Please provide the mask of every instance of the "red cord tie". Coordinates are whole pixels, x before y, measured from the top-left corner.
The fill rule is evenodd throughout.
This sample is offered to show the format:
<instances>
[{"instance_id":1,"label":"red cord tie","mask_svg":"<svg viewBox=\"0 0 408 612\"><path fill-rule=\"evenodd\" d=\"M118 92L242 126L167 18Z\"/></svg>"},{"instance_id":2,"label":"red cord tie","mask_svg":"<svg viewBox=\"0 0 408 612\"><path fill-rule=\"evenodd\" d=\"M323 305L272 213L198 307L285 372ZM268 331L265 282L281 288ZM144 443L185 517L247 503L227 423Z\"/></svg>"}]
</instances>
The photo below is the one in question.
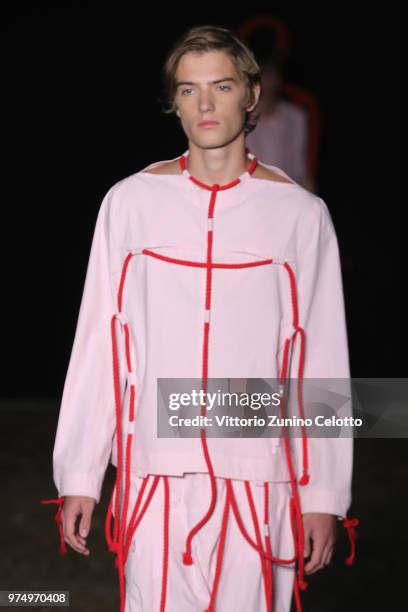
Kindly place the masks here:
<instances>
[{"instance_id":1,"label":"red cord tie","mask_svg":"<svg viewBox=\"0 0 408 612\"><path fill-rule=\"evenodd\" d=\"M302 590L302 591L307 589L309 583L306 581L302 579L298 578L297 582L298 582L299 589Z\"/></svg>"},{"instance_id":2,"label":"red cord tie","mask_svg":"<svg viewBox=\"0 0 408 612\"><path fill-rule=\"evenodd\" d=\"M40 503L44 504L55 503L59 505L57 512L54 517L54 519L57 523L59 528L60 542L59 554L63 555L68 553L63 534L62 517L61 519L62 510L62 506L66 497L61 496L55 499L41 500Z\"/></svg>"},{"instance_id":3,"label":"red cord tie","mask_svg":"<svg viewBox=\"0 0 408 612\"><path fill-rule=\"evenodd\" d=\"M193 564L193 560L191 554L188 552L184 552L182 556L183 564L186 565L191 565Z\"/></svg>"},{"instance_id":4,"label":"red cord tie","mask_svg":"<svg viewBox=\"0 0 408 612\"><path fill-rule=\"evenodd\" d=\"M344 563L351 566L353 564L355 557L355 542L358 536L355 528L359 523L359 519L355 518L347 518L343 520L343 526L347 529L349 541L351 550L350 555L346 559Z\"/></svg>"},{"instance_id":5,"label":"red cord tie","mask_svg":"<svg viewBox=\"0 0 408 612\"><path fill-rule=\"evenodd\" d=\"M304 486L308 484L310 480L310 475L304 471L303 470L303 474L299 481L299 484L302 486Z\"/></svg>"}]
</instances>

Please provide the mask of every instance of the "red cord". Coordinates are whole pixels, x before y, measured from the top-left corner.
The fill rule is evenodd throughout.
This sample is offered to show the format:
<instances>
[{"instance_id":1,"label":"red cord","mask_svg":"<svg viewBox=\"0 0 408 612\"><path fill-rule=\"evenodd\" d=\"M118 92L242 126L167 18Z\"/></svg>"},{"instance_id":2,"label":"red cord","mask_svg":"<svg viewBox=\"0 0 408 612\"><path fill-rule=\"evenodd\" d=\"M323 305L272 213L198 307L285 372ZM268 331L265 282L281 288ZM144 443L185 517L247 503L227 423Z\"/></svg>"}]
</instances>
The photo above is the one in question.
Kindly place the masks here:
<instances>
[{"instance_id":1,"label":"red cord","mask_svg":"<svg viewBox=\"0 0 408 612\"><path fill-rule=\"evenodd\" d=\"M230 507L229 498L226 492L226 497L225 502L221 528L219 544L218 543L216 566L215 575L209 605L205 612L214 612L215 608L215 604L221 572L222 563L225 544L226 534Z\"/></svg>"},{"instance_id":2,"label":"red cord","mask_svg":"<svg viewBox=\"0 0 408 612\"><path fill-rule=\"evenodd\" d=\"M350 555L346 558L345 563L350 566L353 565L355 558L355 543L358 536L355 528L359 523L359 519L355 518L347 518L343 520L343 525L347 530L351 550Z\"/></svg>"},{"instance_id":3,"label":"red cord","mask_svg":"<svg viewBox=\"0 0 408 612\"><path fill-rule=\"evenodd\" d=\"M269 527L269 482L264 482L264 526L265 548L266 552L272 557L272 552L270 536ZM273 602L273 568L272 561L265 559L265 562L267 574L268 596L270 601Z\"/></svg>"},{"instance_id":4,"label":"red cord","mask_svg":"<svg viewBox=\"0 0 408 612\"><path fill-rule=\"evenodd\" d=\"M304 367L305 351L305 333L302 327L299 326L299 314L297 296L296 279L293 271L288 262L284 262L284 266L289 275L292 306L292 324L295 331L291 338L293 346L296 338L299 333L301 341L299 361L297 383L297 395L299 411L299 415L302 420L301 430L302 432L303 459L303 474L299 481L299 485L304 486L308 484L310 480L310 476L308 472L308 446L306 429L303 420L305 418L302 391L302 384Z\"/></svg>"},{"instance_id":5,"label":"red cord","mask_svg":"<svg viewBox=\"0 0 408 612\"><path fill-rule=\"evenodd\" d=\"M61 517L62 512L62 508L65 498L64 496L57 497L59 498L45 500L41 500L40 503L45 504L55 503L58 504L58 508L57 512L54 517L54 520L57 522L59 530L60 540L59 554L62 555L69 553L65 543L63 532L62 518Z\"/></svg>"},{"instance_id":6,"label":"red cord","mask_svg":"<svg viewBox=\"0 0 408 612\"><path fill-rule=\"evenodd\" d=\"M257 514L254 502L250 485L251 484L247 481L244 482L249 504L254 527L255 534L258 548L263 551L262 541ZM270 591L268 575L267 564L267 560L260 554L261 565L264 581L265 594L266 602L266 606L267 612L272 612L271 607Z\"/></svg>"},{"instance_id":7,"label":"red cord","mask_svg":"<svg viewBox=\"0 0 408 612\"><path fill-rule=\"evenodd\" d=\"M162 479L164 486L164 512L163 541L164 539L163 548L163 557L162 580L161 600L160 607L160 612L165 612L167 589L168 567L169 545L169 523L170 501L169 482L167 476L163 476Z\"/></svg>"}]
</instances>

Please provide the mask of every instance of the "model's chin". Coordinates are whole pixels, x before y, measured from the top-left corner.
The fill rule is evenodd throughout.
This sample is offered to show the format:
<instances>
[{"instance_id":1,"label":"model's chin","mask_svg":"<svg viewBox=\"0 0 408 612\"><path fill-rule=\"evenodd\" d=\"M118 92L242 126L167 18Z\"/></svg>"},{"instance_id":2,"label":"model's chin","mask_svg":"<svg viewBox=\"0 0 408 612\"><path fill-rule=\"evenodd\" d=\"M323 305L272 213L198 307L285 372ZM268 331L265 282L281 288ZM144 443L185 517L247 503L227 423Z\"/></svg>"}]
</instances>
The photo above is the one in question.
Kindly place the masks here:
<instances>
[{"instance_id":1,"label":"model's chin","mask_svg":"<svg viewBox=\"0 0 408 612\"><path fill-rule=\"evenodd\" d=\"M217 126L214 126L210 128L199 128L195 131L195 135L197 139L204 141L211 140L222 140L222 134L221 134L219 129L217 129Z\"/></svg>"},{"instance_id":2,"label":"model's chin","mask_svg":"<svg viewBox=\"0 0 408 612\"><path fill-rule=\"evenodd\" d=\"M209 147L213 148L225 146L225 145L230 139L228 134L222 133L218 131L209 129L207 130L203 129L203 130L194 133L193 140L197 146L204 148L208 148Z\"/></svg>"},{"instance_id":3,"label":"model's chin","mask_svg":"<svg viewBox=\"0 0 408 612\"><path fill-rule=\"evenodd\" d=\"M190 140L196 147L204 149L209 148L213 148L219 146L218 141L219 143L219 139L200 138L194 137L195 138L190 138Z\"/></svg>"}]
</instances>

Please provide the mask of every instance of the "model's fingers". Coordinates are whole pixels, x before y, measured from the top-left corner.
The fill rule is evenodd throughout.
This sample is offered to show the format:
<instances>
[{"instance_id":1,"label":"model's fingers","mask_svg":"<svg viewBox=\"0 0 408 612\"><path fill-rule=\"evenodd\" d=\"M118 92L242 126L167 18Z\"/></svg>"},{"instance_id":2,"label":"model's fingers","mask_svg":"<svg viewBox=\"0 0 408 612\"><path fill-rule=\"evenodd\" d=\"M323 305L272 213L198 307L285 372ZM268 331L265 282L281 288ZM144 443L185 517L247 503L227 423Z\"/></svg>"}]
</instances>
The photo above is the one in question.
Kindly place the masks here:
<instances>
[{"instance_id":1,"label":"model's fingers","mask_svg":"<svg viewBox=\"0 0 408 612\"><path fill-rule=\"evenodd\" d=\"M304 558L308 557L311 553L312 546L311 545L311 537L309 529L305 529L304 532Z\"/></svg>"},{"instance_id":2,"label":"model's fingers","mask_svg":"<svg viewBox=\"0 0 408 612\"><path fill-rule=\"evenodd\" d=\"M75 534L72 533L64 535L64 539L72 548L78 552L85 554L89 554L89 550L87 549L85 545L82 544Z\"/></svg>"},{"instance_id":3,"label":"model's fingers","mask_svg":"<svg viewBox=\"0 0 408 612\"><path fill-rule=\"evenodd\" d=\"M333 543L329 542L325 549L325 550L323 554L323 562L324 566L325 566L329 565L333 553L334 545Z\"/></svg>"},{"instance_id":4,"label":"model's fingers","mask_svg":"<svg viewBox=\"0 0 408 612\"><path fill-rule=\"evenodd\" d=\"M88 503L83 509L82 516L79 527L79 534L82 538L86 538L88 536L90 529L91 525L92 509L91 507L88 507Z\"/></svg>"},{"instance_id":5,"label":"model's fingers","mask_svg":"<svg viewBox=\"0 0 408 612\"><path fill-rule=\"evenodd\" d=\"M89 550L85 546L78 538L75 533L75 522L79 511L69 506L64 512L64 509L62 513L63 531L64 539L72 548L78 552L85 554L89 554Z\"/></svg>"},{"instance_id":6,"label":"model's fingers","mask_svg":"<svg viewBox=\"0 0 408 612\"><path fill-rule=\"evenodd\" d=\"M82 509L82 516L79 527L79 532L77 535L78 540L86 547L86 538L90 531L91 527L91 523L94 506L94 504L88 502L83 504Z\"/></svg>"},{"instance_id":7,"label":"model's fingers","mask_svg":"<svg viewBox=\"0 0 408 612\"><path fill-rule=\"evenodd\" d=\"M312 555L310 561L306 564L304 568L305 572L309 574L314 572L323 567L322 562L322 558L324 546L324 542L321 539L313 537Z\"/></svg>"},{"instance_id":8,"label":"model's fingers","mask_svg":"<svg viewBox=\"0 0 408 612\"><path fill-rule=\"evenodd\" d=\"M89 549L88 549L77 541L78 542L77 544L71 539L67 537L63 538L67 544L77 552L86 555L84 556L88 556L90 553Z\"/></svg>"},{"instance_id":9,"label":"model's fingers","mask_svg":"<svg viewBox=\"0 0 408 612\"><path fill-rule=\"evenodd\" d=\"M64 536L65 541L75 550L78 552L85 554L89 554L89 550L86 547L79 539L77 536L73 531L68 531Z\"/></svg>"},{"instance_id":10,"label":"model's fingers","mask_svg":"<svg viewBox=\"0 0 408 612\"><path fill-rule=\"evenodd\" d=\"M304 535L304 556L305 558L311 555L312 553L312 531L310 526L306 523L304 526L303 537Z\"/></svg>"}]
</instances>

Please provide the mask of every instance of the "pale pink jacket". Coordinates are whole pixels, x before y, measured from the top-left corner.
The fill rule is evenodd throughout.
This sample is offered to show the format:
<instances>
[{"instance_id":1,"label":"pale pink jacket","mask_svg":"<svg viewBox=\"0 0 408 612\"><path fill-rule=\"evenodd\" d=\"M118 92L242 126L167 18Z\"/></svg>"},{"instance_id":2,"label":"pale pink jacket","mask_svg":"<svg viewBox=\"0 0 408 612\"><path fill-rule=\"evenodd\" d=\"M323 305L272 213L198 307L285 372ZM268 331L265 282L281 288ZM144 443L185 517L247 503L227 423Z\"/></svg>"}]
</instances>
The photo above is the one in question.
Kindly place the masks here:
<instances>
[{"instance_id":1,"label":"pale pink jacket","mask_svg":"<svg viewBox=\"0 0 408 612\"><path fill-rule=\"evenodd\" d=\"M131 358L135 373L129 381L126 374L123 327L118 324L121 399L126 414L131 381L136 387L134 444L131 470L136 474L178 474L207 471L199 438L156 438L156 377L201 378L206 268L178 265L141 253L144 248L168 257L205 262L210 192L189 180L188 173L164 175L142 172L164 161L149 166L114 184L104 196L98 213L73 346L64 387L53 456L54 479L59 495L89 495L99 502L103 480L109 460L117 466L114 392L112 370L111 319L118 310L118 292L125 259L129 257L121 309L131 329ZM279 167L263 164L292 182L280 182L256 178L246 172L237 185L217 193L213 223L213 262L243 263L273 258L273 264L233 269L213 270L208 363L208 377L255 378L279 378L284 342L294 332L290 285L284 263L288 262L296 275L299 323L305 331L306 349L303 378L348 378L350 374L344 304L338 245L331 217L325 202L290 179ZM345 517L351 502L353 439L309 438L310 484L298 488L303 512L325 512ZM208 445L216 476L252 480L257 482L290 480L281 438L208 438ZM302 474L302 439L293 440L297 476ZM291 362L291 376L296 377L299 345L295 344ZM341 415L351 415L350 402ZM127 414L122 421L125 436Z\"/></svg>"}]
</instances>

